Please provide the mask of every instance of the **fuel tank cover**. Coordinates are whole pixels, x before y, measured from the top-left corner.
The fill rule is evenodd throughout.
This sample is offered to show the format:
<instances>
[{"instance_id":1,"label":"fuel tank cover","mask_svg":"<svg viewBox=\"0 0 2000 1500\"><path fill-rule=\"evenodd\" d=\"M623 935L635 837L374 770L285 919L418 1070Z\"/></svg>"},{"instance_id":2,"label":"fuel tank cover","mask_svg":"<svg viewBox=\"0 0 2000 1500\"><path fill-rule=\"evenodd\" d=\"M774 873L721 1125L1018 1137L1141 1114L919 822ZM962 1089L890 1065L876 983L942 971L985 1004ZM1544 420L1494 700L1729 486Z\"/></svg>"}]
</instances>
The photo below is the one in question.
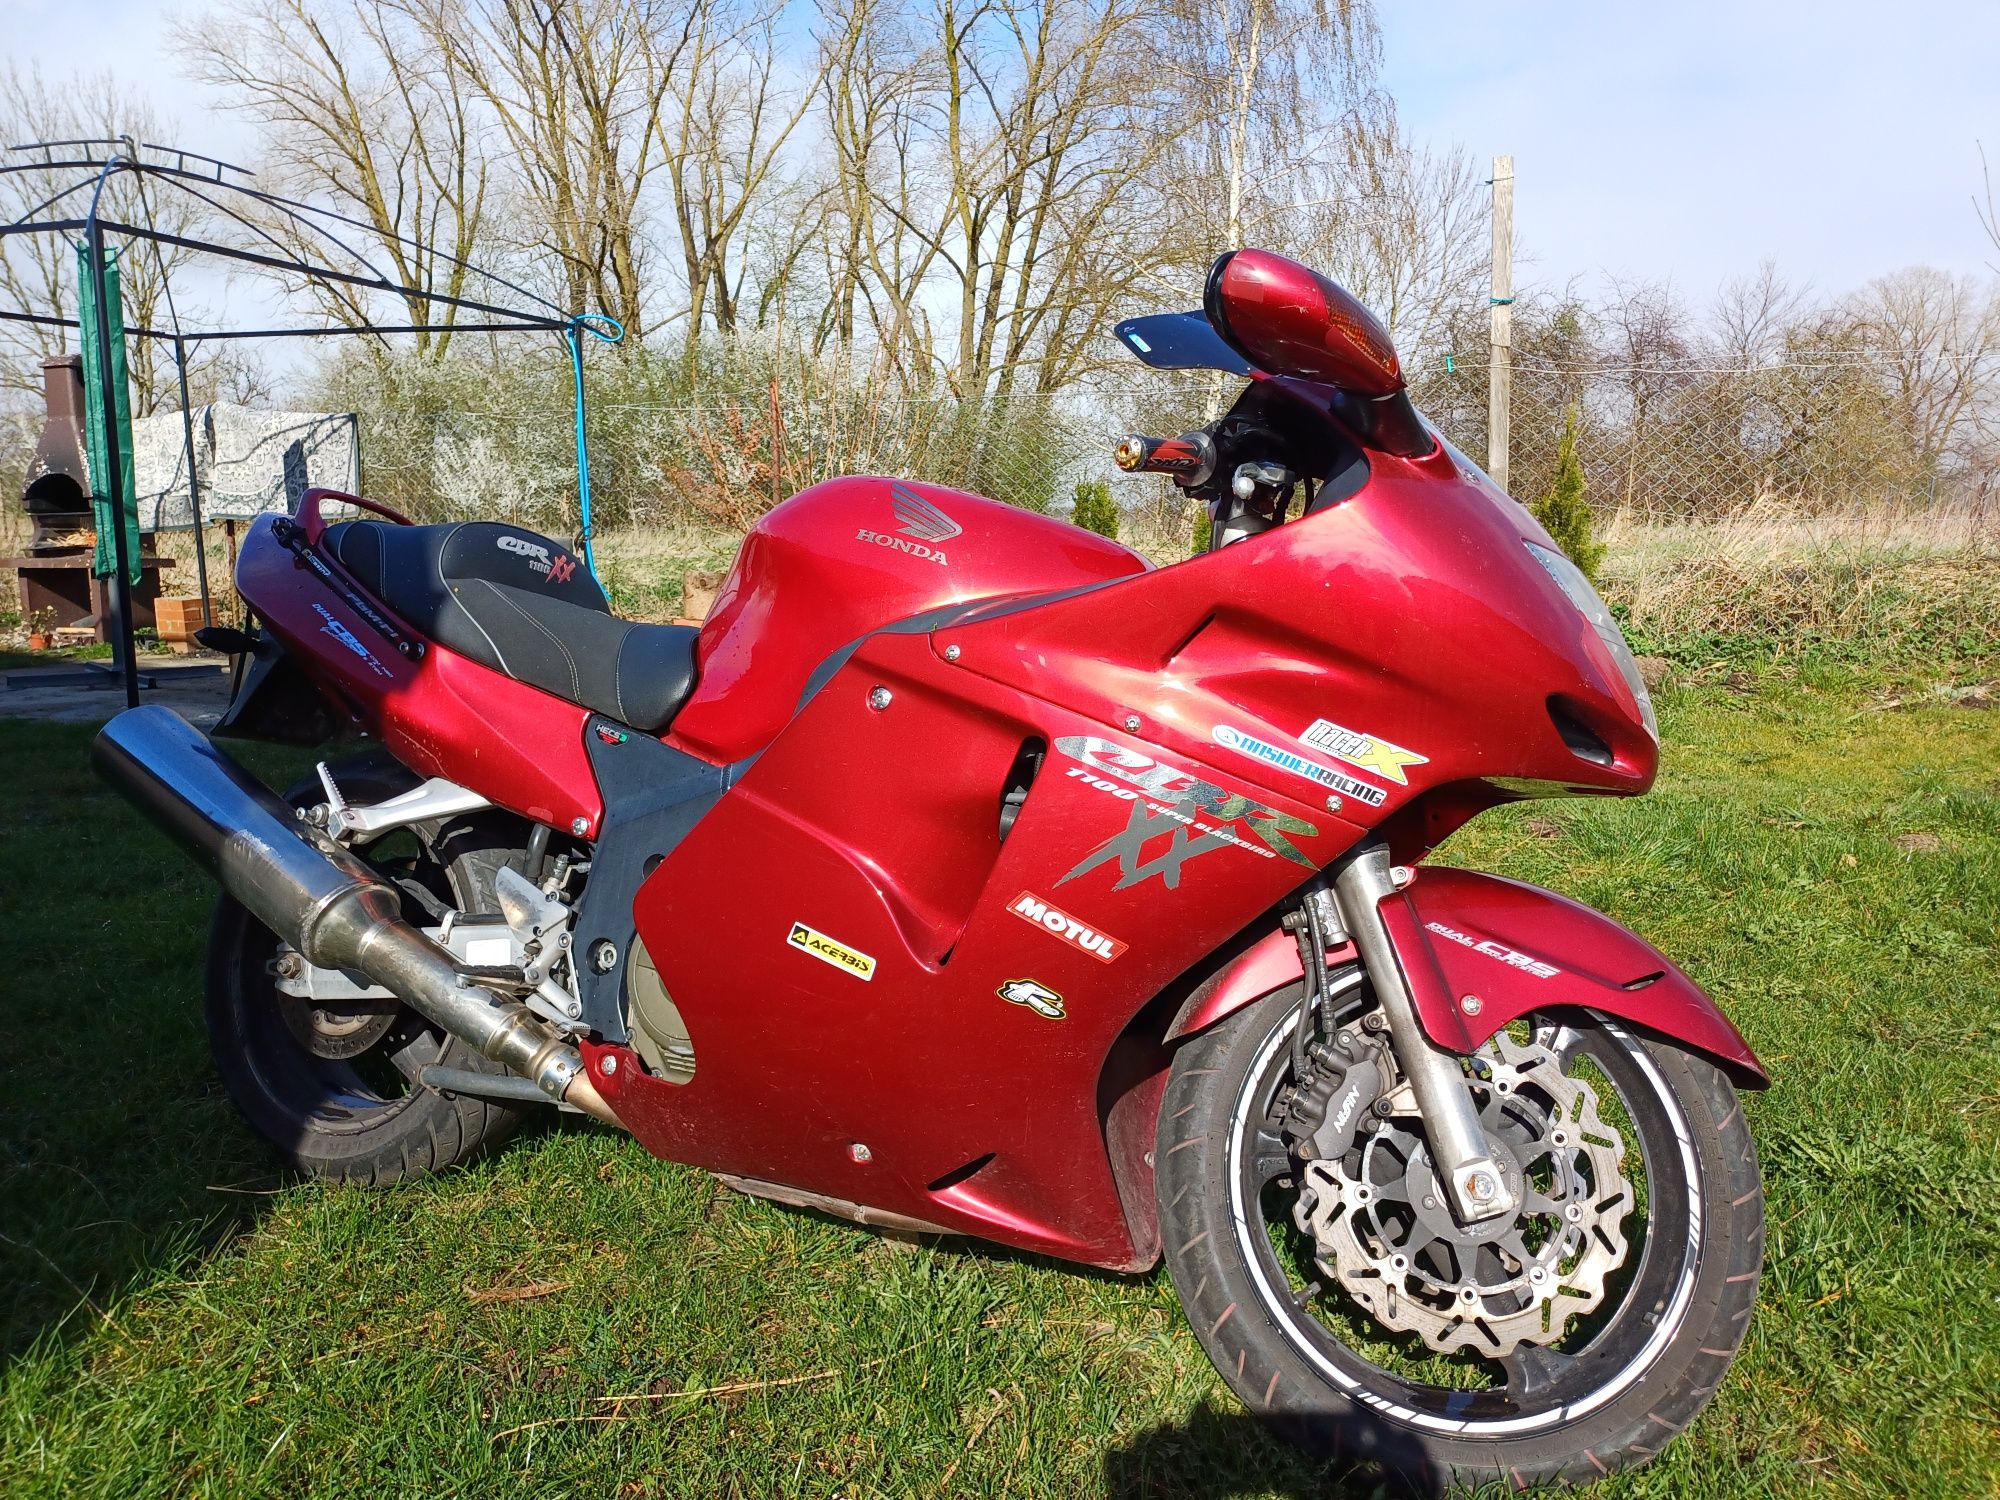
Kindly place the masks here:
<instances>
[{"instance_id":1,"label":"fuel tank cover","mask_svg":"<svg viewBox=\"0 0 2000 1500\"><path fill-rule=\"evenodd\" d=\"M963 491L885 477L844 477L813 486L773 509L748 534L697 641L698 687L674 720L674 741L713 759L731 762L760 751L790 719L814 670L840 649L887 625L955 604L1073 590L1141 574L1150 566L1137 552L1069 523Z\"/></svg>"}]
</instances>

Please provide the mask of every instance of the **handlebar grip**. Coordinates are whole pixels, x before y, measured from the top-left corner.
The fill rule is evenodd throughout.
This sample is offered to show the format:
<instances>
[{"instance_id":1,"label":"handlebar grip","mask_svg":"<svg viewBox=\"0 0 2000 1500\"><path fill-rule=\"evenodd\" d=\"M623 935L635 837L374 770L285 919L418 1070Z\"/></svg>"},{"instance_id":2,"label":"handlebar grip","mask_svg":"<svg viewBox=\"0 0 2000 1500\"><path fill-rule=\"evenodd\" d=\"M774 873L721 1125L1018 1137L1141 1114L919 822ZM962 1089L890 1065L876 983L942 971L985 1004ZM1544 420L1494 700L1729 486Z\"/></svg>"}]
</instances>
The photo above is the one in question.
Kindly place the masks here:
<instances>
[{"instance_id":1,"label":"handlebar grip","mask_svg":"<svg viewBox=\"0 0 2000 1500\"><path fill-rule=\"evenodd\" d=\"M1132 433L1121 440L1114 452L1114 461L1119 469L1128 473L1157 473L1169 475L1185 483L1200 483L1214 470L1214 444L1205 431L1193 431L1176 438L1162 438Z\"/></svg>"}]
</instances>

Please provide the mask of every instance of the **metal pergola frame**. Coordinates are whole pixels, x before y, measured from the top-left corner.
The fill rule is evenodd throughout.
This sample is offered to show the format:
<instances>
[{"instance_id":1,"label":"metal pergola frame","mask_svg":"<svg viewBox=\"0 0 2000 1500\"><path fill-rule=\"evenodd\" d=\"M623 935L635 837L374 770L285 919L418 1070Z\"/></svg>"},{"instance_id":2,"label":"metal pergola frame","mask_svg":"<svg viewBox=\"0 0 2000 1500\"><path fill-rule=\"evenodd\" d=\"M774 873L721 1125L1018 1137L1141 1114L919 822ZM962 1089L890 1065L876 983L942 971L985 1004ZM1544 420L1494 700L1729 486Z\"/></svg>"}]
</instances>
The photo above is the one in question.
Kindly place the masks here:
<instances>
[{"instance_id":1,"label":"metal pergola frame","mask_svg":"<svg viewBox=\"0 0 2000 1500\"><path fill-rule=\"evenodd\" d=\"M40 142L7 147L9 155L29 159L0 163L0 178L32 172L78 172L77 178L10 223L0 224L0 239L26 234L79 235L90 256L99 310L108 308L106 236L153 245L172 327L127 326L125 335L170 343L177 371L197 568L206 619L210 599L187 377L188 352L205 343L251 339L540 332L564 335L574 374L582 551L594 574L582 372L583 334L615 344L624 331L609 315L566 312L550 300L467 261L337 212L255 188L249 170L181 148L149 144L125 137ZM330 288L356 322L309 327L223 327L182 329L160 247L169 245ZM134 657L129 550L118 478L123 468L117 425L108 318L101 310L95 330L108 463L118 522L114 527L115 576L109 593L115 664L129 706L137 706L139 678ZM346 229L393 241L496 289L489 300L405 286L387 276L341 237ZM263 249L166 233L157 228L145 188L152 181L192 197L246 232ZM353 293L386 294L412 306L480 315L483 321L377 322ZM339 252L349 269L296 255L248 214L253 205L286 221L305 243ZM146 224L131 224L102 217L106 185L121 173L135 176ZM0 321L81 330L80 320L0 307ZM76 217L74 206L88 189L88 211Z\"/></svg>"}]
</instances>

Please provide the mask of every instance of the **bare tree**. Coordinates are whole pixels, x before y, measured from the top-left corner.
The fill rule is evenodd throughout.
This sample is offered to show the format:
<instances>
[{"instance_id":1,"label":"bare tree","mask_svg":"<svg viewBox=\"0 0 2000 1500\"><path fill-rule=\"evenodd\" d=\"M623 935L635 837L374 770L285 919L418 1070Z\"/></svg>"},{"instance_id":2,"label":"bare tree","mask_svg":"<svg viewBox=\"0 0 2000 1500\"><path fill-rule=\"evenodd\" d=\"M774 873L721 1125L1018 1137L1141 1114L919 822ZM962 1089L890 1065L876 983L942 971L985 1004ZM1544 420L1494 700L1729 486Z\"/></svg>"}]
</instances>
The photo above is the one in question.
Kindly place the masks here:
<instances>
[{"instance_id":1,"label":"bare tree","mask_svg":"<svg viewBox=\"0 0 2000 1500\"><path fill-rule=\"evenodd\" d=\"M315 263L350 269L348 253L321 231L330 230L384 278L413 290L401 310L411 323L452 325L455 311L423 294L467 295L465 263L476 254L487 226L489 169L481 144L482 113L465 76L427 30L389 0L241 0L234 8L176 26L176 44L195 77L220 89L230 106L258 122L266 146L260 172L277 191L330 209L366 224L365 235L306 216L260 211L253 237ZM359 293L337 284L294 278L289 283L333 321L353 328L375 320ZM451 340L449 333L415 335L419 353L442 357Z\"/></svg>"},{"instance_id":2,"label":"bare tree","mask_svg":"<svg viewBox=\"0 0 2000 1500\"><path fill-rule=\"evenodd\" d=\"M1720 289L1711 309L1712 353L1718 362L1750 369L1781 356L1788 333L1807 310L1807 289L1789 284L1772 260L1765 259L1755 273L1728 279Z\"/></svg>"},{"instance_id":3,"label":"bare tree","mask_svg":"<svg viewBox=\"0 0 2000 1500\"><path fill-rule=\"evenodd\" d=\"M1996 388L2000 386L2000 291L1931 267L1914 267L1875 279L1849 306L1860 345L1877 361L1890 395L1893 417L1927 470L1931 470L1992 423Z\"/></svg>"},{"instance_id":4,"label":"bare tree","mask_svg":"<svg viewBox=\"0 0 2000 1500\"><path fill-rule=\"evenodd\" d=\"M1326 154L1328 139L1382 105L1374 84L1381 46L1371 0L1168 0L1173 42L1159 61L1176 79L1185 114L1175 133L1186 157L1185 177L1197 195L1190 224L1208 229L1196 253L1204 257L1272 234L1278 217L1299 202L1302 170Z\"/></svg>"},{"instance_id":5,"label":"bare tree","mask_svg":"<svg viewBox=\"0 0 2000 1500\"><path fill-rule=\"evenodd\" d=\"M1990 168L1986 159L1982 144L1979 148L1981 163L1981 179L1982 193L1974 196L1973 202L1976 216L1989 241L2000 251L2000 210L1996 210L1996 203ZM1988 263L1991 269L2000 272L2000 264Z\"/></svg>"},{"instance_id":6,"label":"bare tree","mask_svg":"<svg viewBox=\"0 0 2000 1500\"><path fill-rule=\"evenodd\" d=\"M813 71L797 87L784 86L785 63L777 33L784 0L698 0L670 58L655 60L663 90L656 116L687 298L689 348L693 348L706 315L723 334L735 330L746 267L742 262L745 220L767 195L784 189L783 154L828 73L849 45L845 34L822 46ZM859 31L866 15L859 8L838 19L846 32Z\"/></svg>"},{"instance_id":7,"label":"bare tree","mask_svg":"<svg viewBox=\"0 0 2000 1500\"><path fill-rule=\"evenodd\" d=\"M1454 318L1480 290L1489 251L1486 195L1479 172L1462 149L1431 150L1417 143L1402 129L1391 107L1353 113L1340 132L1342 151L1303 168L1304 202L1285 219L1279 246L1332 275L1382 319L1408 365L1449 351Z\"/></svg>"},{"instance_id":8,"label":"bare tree","mask_svg":"<svg viewBox=\"0 0 2000 1500\"><path fill-rule=\"evenodd\" d=\"M9 143L41 140L126 137L135 143L166 140L173 127L143 102L123 92L109 74L81 76L54 85L38 71L9 64L0 75L0 138ZM0 299L20 310L60 320L76 317L77 256L73 234L25 234L0 239ZM164 328L168 321L167 280L194 258L186 247L134 240L119 251L120 288L125 322L129 328ZM107 220L154 227L167 234L188 237L206 220L205 206L197 199L158 183L144 188L132 174L113 175L101 211ZM83 186L36 217L82 218L89 206L92 188L87 169L21 171L0 178L0 222L13 222L33 212L67 185L83 181ZM72 335L59 327L0 322L0 387L35 394L42 389L41 361L75 347ZM135 415L147 415L176 397L176 380L155 339L131 338L127 347ZM178 309L188 322L197 311L185 288Z\"/></svg>"}]
</instances>

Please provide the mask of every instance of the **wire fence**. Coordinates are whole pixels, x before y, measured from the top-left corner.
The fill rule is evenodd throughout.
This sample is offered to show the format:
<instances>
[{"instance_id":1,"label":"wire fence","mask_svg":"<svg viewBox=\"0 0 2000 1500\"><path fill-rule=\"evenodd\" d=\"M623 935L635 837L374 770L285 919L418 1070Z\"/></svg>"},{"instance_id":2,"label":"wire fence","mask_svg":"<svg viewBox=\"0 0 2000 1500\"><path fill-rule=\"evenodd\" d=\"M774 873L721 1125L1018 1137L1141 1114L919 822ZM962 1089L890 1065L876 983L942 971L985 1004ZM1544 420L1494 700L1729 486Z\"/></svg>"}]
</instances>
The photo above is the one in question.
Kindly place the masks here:
<instances>
[{"instance_id":1,"label":"wire fence","mask_svg":"<svg viewBox=\"0 0 2000 1500\"><path fill-rule=\"evenodd\" d=\"M1915 516L2000 519L2000 365L1990 371L1986 389L1913 391L1907 370L1866 360L1726 367L1516 369L1510 411L1511 492L1530 502L1552 486L1561 439L1572 421L1589 501L1600 520L1642 524L1721 521L1756 512L1804 517ZM1422 383L1419 405L1461 449L1477 458L1487 453L1487 368L1464 365Z\"/></svg>"},{"instance_id":2,"label":"wire fence","mask_svg":"<svg viewBox=\"0 0 2000 1500\"><path fill-rule=\"evenodd\" d=\"M1948 422L1906 398L1895 371L1860 361L1735 369L1615 370L1516 369L1512 409L1511 490L1530 502L1551 486L1560 439L1572 418L1589 500L1602 524L1708 522L1759 514L1947 518L1974 531L2000 528L2000 428L1990 402L1967 401ZM1149 377L1061 394L979 398L888 396L859 384L825 380L643 400L612 386L592 400L590 430L597 528L742 530L786 495L842 473L912 476L1044 512L1066 512L1079 482L1106 481L1134 521L1159 531L1183 528L1188 514L1165 483L1118 477L1109 456L1125 431L1177 432L1213 417L1235 396L1235 382L1203 374ZM500 382L485 391L463 384L404 400L387 391L357 391L364 490L423 521L493 516L562 535L578 528L571 412L539 389ZM1461 450L1478 461L1486 455L1486 370L1464 364L1417 384L1418 405ZM0 412L0 485L17 497L40 416Z\"/></svg>"}]
</instances>

